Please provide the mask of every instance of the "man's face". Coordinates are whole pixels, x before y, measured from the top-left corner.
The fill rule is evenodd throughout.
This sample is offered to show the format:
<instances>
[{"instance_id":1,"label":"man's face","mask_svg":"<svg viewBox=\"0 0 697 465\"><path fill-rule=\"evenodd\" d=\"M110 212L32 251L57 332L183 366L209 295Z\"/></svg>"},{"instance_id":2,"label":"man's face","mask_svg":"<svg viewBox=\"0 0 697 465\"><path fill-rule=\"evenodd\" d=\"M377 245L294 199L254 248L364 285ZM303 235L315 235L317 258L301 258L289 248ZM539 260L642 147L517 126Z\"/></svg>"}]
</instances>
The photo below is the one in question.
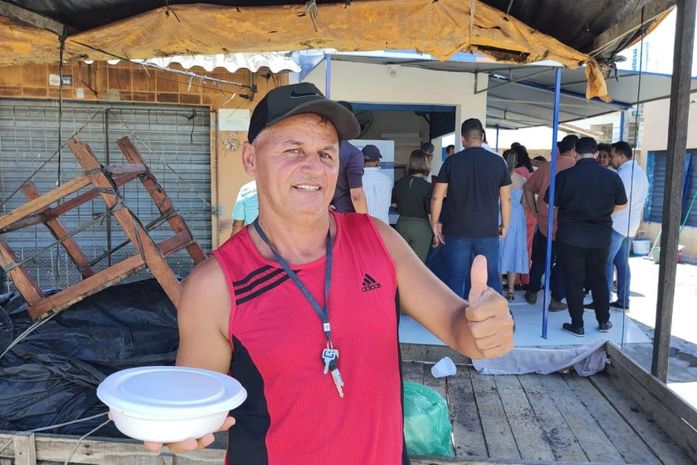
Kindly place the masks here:
<instances>
[{"instance_id":1,"label":"man's face","mask_svg":"<svg viewBox=\"0 0 697 465\"><path fill-rule=\"evenodd\" d=\"M243 152L243 159L247 173L256 177L261 210L270 209L275 215L292 217L326 215L335 190L339 166L339 145L337 133L332 123L315 114L301 114L286 118L262 131L252 144L246 143Z\"/></svg>"},{"instance_id":2,"label":"man's face","mask_svg":"<svg viewBox=\"0 0 697 465\"><path fill-rule=\"evenodd\" d=\"M613 148L612 147L610 154L610 164L614 169L618 169L622 164L625 160L625 158L622 154L618 152Z\"/></svg>"},{"instance_id":3,"label":"man's face","mask_svg":"<svg viewBox=\"0 0 697 465\"><path fill-rule=\"evenodd\" d=\"M599 151L597 161L598 159L599 164L604 167L608 167L610 163L610 153L606 151Z\"/></svg>"}]
</instances>

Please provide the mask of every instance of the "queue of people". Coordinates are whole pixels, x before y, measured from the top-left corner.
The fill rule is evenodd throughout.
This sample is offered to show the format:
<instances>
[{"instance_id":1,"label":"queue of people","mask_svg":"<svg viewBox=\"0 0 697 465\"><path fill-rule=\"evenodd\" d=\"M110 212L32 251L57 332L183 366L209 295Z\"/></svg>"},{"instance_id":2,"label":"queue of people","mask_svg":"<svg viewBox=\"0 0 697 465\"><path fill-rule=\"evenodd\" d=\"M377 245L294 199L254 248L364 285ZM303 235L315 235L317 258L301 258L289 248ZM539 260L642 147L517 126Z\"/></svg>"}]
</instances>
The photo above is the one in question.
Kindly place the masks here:
<instances>
[{"instance_id":1,"label":"queue of people","mask_svg":"<svg viewBox=\"0 0 697 465\"><path fill-rule=\"evenodd\" d=\"M516 299L516 289L524 289L523 298L531 305L537 304L547 260L547 236L552 236L549 312L569 311L571 321L563 326L564 330L577 336L584 335L583 315L585 294L592 293L593 302L585 305L586 310L595 310L599 331L610 331L609 308L628 309L630 272L628 264L629 247L638 230L642 211L648 192L648 179L642 167L633 160L631 146L622 140L613 144L597 144L592 138L567 135L557 145L555 174L546 158L538 156L532 159L523 145L515 143L501 155L487 145L484 127L478 119L468 119L461 126L462 151L455 153L454 144L446 148L446 157L434 183L430 179L434 146L427 141L411 153L406 174L394 184L380 169L381 152L375 145L367 145L360 150L346 141L341 142L339 177L331 208L338 212L365 212L389 225L389 207L394 207L399 215L395 228L421 261L456 294L463 298L469 295L471 285L470 268L476 255L486 256L488 285L509 300ZM548 225L549 186L553 175L557 178L552 225ZM616 287L617 300L611 298ZM248 184L242 190L251 191ZM631 202L631 210L624 207Z\"/></svg>"}]
</instances>

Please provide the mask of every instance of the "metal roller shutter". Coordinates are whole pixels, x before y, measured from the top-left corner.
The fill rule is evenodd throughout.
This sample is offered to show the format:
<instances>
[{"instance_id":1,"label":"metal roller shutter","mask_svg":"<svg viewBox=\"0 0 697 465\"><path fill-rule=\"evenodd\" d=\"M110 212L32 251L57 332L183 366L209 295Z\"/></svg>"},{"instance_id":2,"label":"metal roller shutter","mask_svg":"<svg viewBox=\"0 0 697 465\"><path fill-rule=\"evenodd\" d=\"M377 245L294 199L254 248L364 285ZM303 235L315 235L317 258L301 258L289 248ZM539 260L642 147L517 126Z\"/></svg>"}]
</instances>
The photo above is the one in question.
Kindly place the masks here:
<instances>
[{"instance_id":1,"label":"metal roller shutter","mask_svg":"<svg viewBox=\"0 0 697 465\"><path fill-rule=\"evenodd\" d=\"M140 105L119 103L65 102L63 106L62 128L61 133L63 142L75 135L90 146L98 159L105 164L121 164L126 162L115 143L120 137L129 136L161 184L172 199L176 209L185 219L204 251L209 252L211 247L210 124L209 111L206 107L184 106ZM29 101L0 99L0 205L0 213L5 214L27 201L22 192L12 193L35 172L33 180L43 194L57 186L59 156L53 156L58 150L58 104L54 101ZM64 287L79 280L79 274L62 247L53 247L24 265L43 288ZM74 236L89 259L94 258L127 239L116 220L103 219ZM44 224L2 235L23 261L41 249L55 241ZM119 188L128 205L146 225L161 215L140 182L133 181ZM61 216L61 221L68 231L72 231L105 213L105 205L99 198ZM69 149L64 148L61 157L62 180L67 181L83 173ZM183 277L192 269L192 262L183 250L167 259L175 273ZM132 254L134 250L129 244L98 264L94 269L101 269ZM172 235L171 229L165 222L150 232L156 243Z\"/></svg>"}]
</instances>

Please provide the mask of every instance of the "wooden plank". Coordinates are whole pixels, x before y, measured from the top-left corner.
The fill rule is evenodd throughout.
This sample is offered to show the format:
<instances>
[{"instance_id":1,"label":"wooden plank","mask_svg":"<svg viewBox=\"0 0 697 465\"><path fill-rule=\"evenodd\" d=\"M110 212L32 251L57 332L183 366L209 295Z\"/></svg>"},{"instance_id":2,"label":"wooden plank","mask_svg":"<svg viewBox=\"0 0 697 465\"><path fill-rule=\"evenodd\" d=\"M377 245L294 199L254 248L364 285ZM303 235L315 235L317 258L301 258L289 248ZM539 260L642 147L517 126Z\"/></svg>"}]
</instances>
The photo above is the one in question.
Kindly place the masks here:
<instances>
[{"instance_id":1,"label":"wooden plank","mask_svg":"<svg viewBox=\"0 0 697 465\"><path fill-rule=\"evenodd\" d=\"M488 453L470 376L470 368L466 366L459 366L457 375L448 379L447 384L448 399L452 421L455 452L456 457L489 457Z\"/></svg>"},{"instance_id":2,"label":"wooden plank","mask_svg":"<svg viewBox=\"0 0 697 465\"><path fill-rule=\"evenodd\" d=\"M150 452L145 450L141 442L125 439L101 438L90 438L82 441L72 457L70 463L101 465L160 465L164 462L179 465L214 464L218 465L224 461L225 450L211 447L193 452L173 454L165 449L160 452ZM536 461L500 459L468 459L429 457L415 457L411 459L412 465L599 465L621 465L616 463L558 462L553 463ZM36 450L37 460L63 463L77 443L77 436L36 435ZM13 458L13 446L0 452L0 464L3 458ZM0 433L0 445L7 439L12 444L16 434Z\"/></svg>"},{"instance_id":3,"label":"wooden plank","mask_svg":"<svg viewBox=\"0 0 697 465\"><path fill-rule=\"evenodd\" d=\"M516 376L511 375L507 376L495 376L494 380L510 426L516 441L522 459L528 460L549 461L555 459L554 453L543 429L540 425L523 389Z\"/></svg>"},{"instance_id":4,"label":"wooden plank","mask_svg":"<svg viewBox=\"0 0 697 465\"><path fill-rule=\"evenodd\" d=\"M622 359L615 354L612 364L606 369L613 383L617 386L619 390L631 396L654 421L670 435L692 461L697 462L697 432L691 424L686 420L685 416L674 410L671 405L680 404L681 399L664 386L661 391L658 380L652 377L657 384L644 382L633 375L626 367L632 364L626 364L628 359L624 360L625 364L616 362ZM683 400L682 413L691 408ZM642 372L649 376L651 376L635 365L631 370Z\"/></svg>"},{"instance_id":5,"label":"wooden plank","mask_svg":"<svg viewBox=\"0 0 697 465\"><path fill-rule=\"evenodd\" d=\"M540 382L540 375L530 375L517 376L519 381L541 426L545 433L556 459L564 461L587 461L586 456L563 416L557 408L549 394L542 386Z\"/></svg>"},{"instance_id":6,"label":"wooden plank","mask_svg":"<svg viewBox=\"0 0 697 465\"><path fill-rule=\"evenodd\" d=\"M38 318L49 311L58 312L111 285L120 281L144 268L145 264L141 255L134 255L113 265L78 283L46 298L28 308L29 315L33 318ZM167 255L181 249L191 239L183 232L162 242L158 246L162 254Z\"/></svg>"},{"instance_id":7,"label":"wooden plank","mask_svg":"<svg viewBox=\"0 0 697 465\"><path fill-rule=\"evenodd\" d=\"M62 242L62 245L75 265L80 269L83 278L87 278L95 273L93 269L86 266L88 259L82 251L74 238L66 238L68 232L58 218L46 219L45 224L55 239ZM22 191L29 200L33 200L40 197L40 192L33 182L29 181L22 186Z\"/></svg>"},{"instance_id":8,"label":"wooden plank","mask_svg":"<svg viewBox=\"0 0 697 465\"><path fill-rule=\"evenodd\" d=\"M609 462L620 463L624 462L620 454L611 443L609 439L578 398L559 375L547 375L540 377L541 385L548 393L567 424L581 446L586 456L590 462Z\"/></svg>"},{"instance_id":9,"label":"wooden plank","mask_svg":"<svg viewBox=\"0 0 697 465\"><path fill-rule=\"evenodd\" d=\"M110 176L114 177L118 177L130 175L143 175L148 173L148 167L143 163L129 163L127 164L117 165L113 165L105 166L104 169Z\"/></svg>"},{"instance_id":10,"label":"wooden plank","mask_svg":"<svg viewBox=\"0 0 697 465\"><path fill-rule=\"evenodd\" d=\"M566 380L567 384L576 394L591 415L604 431L616 449L623 457L625 462L655 465L660 465L659 461L643 441L595 388L588 379L570 375Z\"/></svg>"},{"instance_id":11,"label":"wooden plank","mask_svg":"<svg viewBox=\"0 0 697 465\"><path fill-rule=\"evenodd\" d=\"M521 459L520 453L508 421L492 376L483 375L471 370L470 375L483 430L489 456L493 458Z\"/></svg>"},{"instance_id":12,"label":"wooden plank","mask_svg":"<svg viewBox=\"0 0 697 465\"><path fill-rule=\"evenodd\" d=\"M46 30L55 34L60 37L67 33L67 26L51 18L44 16L11 3L4 1L0 1L0 16L4 16L20 22L25 23L38 28Z\"/></svg>"},{"instance_id":13,"label":"wooden plank","mask_svg":"<svg viewBox=\"0 0 697 465\"><path fill-rule=\"evenodd\" d=\"M673 54L673 66L668 123L668 130L661 237L658 287L651 373L665 383L667 379L673 309L675 294L677 264L675 258L678 251L679 238L681 226L684 162L686 151L691 93L691 74L693 54L697 5L695 0L678 0Z\"/></svg>"},{"instance_id":14,"label":"wooden plank","mask_svg":"<svg viewBox=\"0 0 697 465\"><path fill-rule=\"evenodd\" d=\"M617 364L630 374L639 383L661 402L664 406L668 408L677 421L687 423L693 430L697 430L697 410L678 395L669 389L664 383L641 368L641 366L628 356L622 352L618 346L613 343L607 343L606 349L612 363Z\"/></svg>"},{"instance_id":15,"label":"wooden plank","mask_svg":"<svg viewBox=\"0 0 697 465\"><path fill-rule=\"evenodd\" d=\"M90 181L89 176L83 175L67 182L36 199L26 203L7 214L0 217L0 230L13 223L39 211L60 199L89 185Z\"/></svg>"},{"instance_id":16,"label":"wooden plank","mask_svg":"<svg viewBox=\"0 0 697 465\"><path fill-rule=\"evenodd\" d=\"M407 381L411 381L416 383L423 384L424 381L423 376L423 368L421 363L417 362L402 362L402 373L403 379Z\"/></svg>"},{"instance_id":17,"label":"wooden plank","mask_svg":"<svg viewBox=\"0 0 697 465\"><path fill-rule=\"evenodd\" d=\"M666 432L656 424L652 418L643 411L640 405L627 394L621 391L613 384L608 376L604 374L598 374L589 379L593 384L623 418L626 422L642 439L651 450L659 459L663 465L679 465L694 464Z\"/></svg>"},{"instance_id":18,"label":"wooden plank","mask_svg":"<svg viewBox=\"0 0 697 465\"><path fill-rule=\"evenodd\" d=\"M13 281L14 285L26 301L30 305L39 301L44 298L44 294L35 281L23 266L16 266L7 273ZM13 264L17 263L17 257L4 240L0 239L0 267L4 268Z\"/></svg>"},{"instance_id":19,"label":"wooden plank","mask_svg":"<svg viewBox=\"0 0 697 465\"><path fill-rule=\"evenodd\" d=\"M160 213L164 214L174 209L174 205L166 192L158 182L152 172L148 171L147 175L141 177L141 182L153 199ZM125 157L132 164L146 165L140 154L127 136L118 140L117 144ZM193 237L186 223L181 216L177 214L167 220L175 233L186 231ZM196 265L207 257L196 241L194 241L191 245L186 249Z\"/></svg>"},{"instance_id":20,"label":"wooden plank","mask_svg":"<svg viewBox=\"0 0 697 465\"><path fill-rule=\"evenodd\" d=\"M35 438L34 434L28 434L24 433L22 434L17 434L14 439L15 465L37 465L37 460Z\"/></svg>"},{"instance_id":21,"label":"wooden plank","mask_svg":"<svg viewBox=\"0 0 697 465\"><path fill-rule=\"evenodd\" d=\"M138 253L142 254L145 262L152 273L174 305L178 307L181 291L180 285L174 274L152 239L139 222L135 220L128 208L121 208L112 213L130 239L132 245ZM108 189L112 187L111 183L104 173L99 170L100 165L88 145L73 138L68 141L68 145L82 167L88 174L89 178L95 187ZM102 192L101 196L109 209L117 205L118 199L115 194Z\"/></svg>"},{"instance_id":22,"label":"wooden plank","mask_svg":"<svg viewBox=\"0 0 697 465\"><path fill-rule=\"evenodd\" d=\"M5 233L46 222L49 219L56 218L65 213L84 204L89 201L93 200L99 196L98 189L93 189L62 203L56 207L48 208L42 213L30 215L3 228L0 228L0 233ZM137 175L133 174L114 179L114 183L119 187L135 179Z\"/></svg>"},{"instance_id":23,"label":"wooden plank","mask_svg":"<svg viewBox=\"0 0 697 465\"><path fill-rule=\"evenodd\" d=\"M112 465L139 465L144 464L161 465L160 454L145 450L142 443L130 440L104 439L89 438L82 441L71 459L70 463L92 464L97 465L107 464ZM68 457L77 442L77 437L53 435L36 435L36 457L38 461L46 461L63 463ZM218 465L224 462L225 450L207 448L192 453L174 454L164 449L163 454L170 457L174 456L189 459L193 463ZM13 439L16 435L0 434L0 444L6 438ZM6 456L7 450L0 454L0 456Z\"/></svg>"},{"instance_id":24,"label":"wooden plank","mask_svg":"<svg viewBox=\"0 0 697 465\"><path fill-rule=\"evenodd\" d=\"M471 359L461 354L446 346L438 346L419 344L406 344L400 344L402 357L402 361L413 361L434 363L446 356L450 357L456 364L471 364Z\"/></svg>"},{"instance_id":25,"label":"wooden plank","mask_svg":"<svg viewBox=\"0 0 697 465\"><path fill-rule=\"evenodd\" d=\"M675 4L675 0L654 0L654 1L646 3L645 10L638 8L635 9L632 14L612 25L602 33L594 38L593 50L602 50L606 48L617 48L616 43L629 34L633 34L641 27L652 22ZM643 16L643 25L641 20Z\"/></svg>"}]
</instances>

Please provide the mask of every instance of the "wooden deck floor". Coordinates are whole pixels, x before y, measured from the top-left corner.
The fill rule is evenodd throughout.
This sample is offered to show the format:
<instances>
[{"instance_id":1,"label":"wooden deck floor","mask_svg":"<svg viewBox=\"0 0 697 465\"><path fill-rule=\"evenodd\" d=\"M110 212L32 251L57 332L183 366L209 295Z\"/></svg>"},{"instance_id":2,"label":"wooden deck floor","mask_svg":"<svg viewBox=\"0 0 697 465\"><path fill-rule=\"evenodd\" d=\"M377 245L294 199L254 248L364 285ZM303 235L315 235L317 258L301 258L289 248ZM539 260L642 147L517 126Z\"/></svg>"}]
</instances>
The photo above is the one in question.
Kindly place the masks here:
<instances>
[{"instance_id":1,"label":"wooden deck floor","mask_svg":"<svg viewBox=\"0 0 697 465\"><path fill-rule=\"evenodd\" d=\"M697 465L693 462L697 432L691 425L697 425L697 412L687 407L665 389L646 379L649 375L619 358L617 350L610 348L617 358L609 371L613 376L602 374L589 378L567 375L485 376L463 363L458 364L458 375L444 379L434 379L429 372L433 363L408 361L402 364L405 379L428 385L447 399L453 428L453 459L412 457L412 465L579 465L583 464L602 465L640 464L663 465ZM195 465L224 463L226 435L221 433L212 447L192 453L159 455L145 450L140 442L124 439L88 438L77 445L77 437L0 432L0 465L33 465L37 463L63 462L72 454L71 463L98 465ZM418 360L437 360L443 353L429 349L420 351ZM660 412L659 421L672 431L672 438L644 411ZM640 394L640 407L626 391L633 389ZM686 444L689 455L677 446L676 441ZM630 376L642 378L644 385L631 380ZM402 355L412 353L408 347Z\"/></svg>"},{"instance_id":2,"label":"wooden deck floor","mask_svg":"<svg viewBox=\"0 0 697 465\"><path fill-rule=\"evenodd\" d=\"M444 379L434 379L430 373L431 363L405 362L403 366L404 379L431 386L447 399L450 409L456 458L474 461L478 459L500 463L578 463L613 464L695 465L665 432L648 417L630 397L619 390L604 373L586 379L575 375L556 375L486 376L465 365L459 365L457 376ZM420 464L434 463L427 461L414 461Z\"/></svg>"}]
</instances>

